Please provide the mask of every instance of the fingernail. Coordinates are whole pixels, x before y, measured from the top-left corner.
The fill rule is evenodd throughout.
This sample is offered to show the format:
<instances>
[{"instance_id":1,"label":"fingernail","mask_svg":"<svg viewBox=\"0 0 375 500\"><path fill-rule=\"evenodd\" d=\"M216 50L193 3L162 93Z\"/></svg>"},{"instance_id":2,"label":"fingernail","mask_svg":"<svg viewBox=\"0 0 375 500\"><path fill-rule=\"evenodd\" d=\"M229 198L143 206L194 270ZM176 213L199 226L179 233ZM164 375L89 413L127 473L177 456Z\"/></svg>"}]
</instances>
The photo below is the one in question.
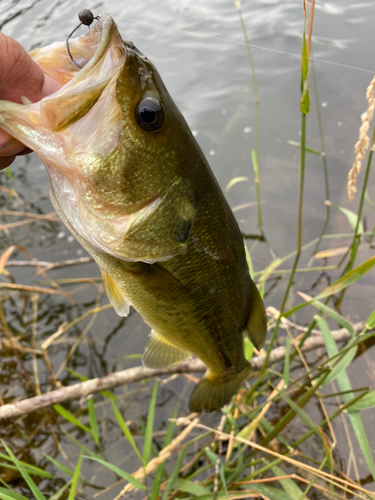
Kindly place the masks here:
<instances>
[{"instance_id":1,"label":"fingernail","mask_svg":"<svg viewBox=\"0 0 375 500\"><path fill-rule=\"evenodd\" d=\"M10 145L15 139L13 138L11 139L7 142L4 144L0 146L0 151L4 149Z\"/></svg>"}]
</instances>

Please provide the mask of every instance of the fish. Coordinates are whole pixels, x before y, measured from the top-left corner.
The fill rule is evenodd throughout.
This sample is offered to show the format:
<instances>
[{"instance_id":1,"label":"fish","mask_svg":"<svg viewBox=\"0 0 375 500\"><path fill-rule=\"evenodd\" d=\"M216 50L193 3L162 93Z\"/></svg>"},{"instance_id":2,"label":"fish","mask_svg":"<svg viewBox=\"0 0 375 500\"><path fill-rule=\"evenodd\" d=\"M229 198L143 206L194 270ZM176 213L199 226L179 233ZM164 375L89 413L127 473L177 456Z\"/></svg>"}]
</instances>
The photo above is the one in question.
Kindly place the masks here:
<instances>
[{"instance_id":1,"label":"fish","mask_svg":"<svg viewBox=\"0 0 375 500\"><path fill-rule=\"evenodd\" d=\"M33 50L29 54L44 73L64 84L59 91L34 103L25 99L22 104L0 101L0 126L39 155L46 168L50 182L51 201L61 220L98 264L109 299L119 316L127 316L130 305L137 310L152 330L142 358L144 366L151 368L173 367L195 355L207 365L207 371L192 392L188 407L193 412L218 410L228 403L251 373L251 367L244 355L243 342L245 333L257 349L261 349L266 337L267 323L263 301L249 273L243 240L238 225L205 157L182 115L169 94L155 66L132 42L123 40L112 17L104 13L85 34L69 41L71 60L64 42Z\"/></svg>"}]
</instances>

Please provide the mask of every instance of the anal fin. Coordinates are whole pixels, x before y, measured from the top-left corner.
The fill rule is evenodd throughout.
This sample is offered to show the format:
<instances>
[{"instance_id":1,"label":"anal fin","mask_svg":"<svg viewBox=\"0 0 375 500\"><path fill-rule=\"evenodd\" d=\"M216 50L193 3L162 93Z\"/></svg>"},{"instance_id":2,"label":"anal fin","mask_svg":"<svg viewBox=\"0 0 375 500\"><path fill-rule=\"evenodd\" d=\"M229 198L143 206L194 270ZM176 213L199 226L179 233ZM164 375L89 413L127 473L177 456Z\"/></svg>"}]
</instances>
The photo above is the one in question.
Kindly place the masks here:
<instances>
[{"instance_id":1,"label":"anal fin","mask_svg":"<svg viewBox=\"0 0 375 500\"><path fill-rule=\"evenodd\" d=\"M117 314L124 317L128 316L130 304L124 293L113 278L107 273L101 269L103 280L104 285L109 299L113 306Z\"/></svg>"},{"instance_id":2,"label":"anal fin","mask_svg":"<svg viewBox=\"0 0 375 500\"><path fill-rule=\"evenodd\" d=\"M144 365L149 368L157 369L158 368L165 368L175 366L184 361L189 359L192 355L187 351L181 350L170 343L154 331L151 329L150 338L145 348L142 360Z\"/></svg>"},{"instance_id":3,"label":"anal fin","mask_svg":"<svg viewBox=\"0 0 375 500\"><path fill-rule=\"evenodd\" d=\"M251 306L250 315L245 330L250 340L258 350L262 347L265 341L266 336L267 332L267 320L264 305L261 297L255 284L251 279Z\"/></svg>"}]
</instances>

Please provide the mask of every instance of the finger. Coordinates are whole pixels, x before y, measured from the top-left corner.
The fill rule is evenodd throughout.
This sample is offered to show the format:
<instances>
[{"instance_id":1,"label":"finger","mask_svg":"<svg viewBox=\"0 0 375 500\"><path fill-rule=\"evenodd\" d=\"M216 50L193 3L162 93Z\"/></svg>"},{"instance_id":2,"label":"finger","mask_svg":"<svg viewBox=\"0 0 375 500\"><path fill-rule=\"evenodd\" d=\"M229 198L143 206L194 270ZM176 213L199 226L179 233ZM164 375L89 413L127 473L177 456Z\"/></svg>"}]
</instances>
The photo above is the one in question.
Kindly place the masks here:
<instances>
[{"instance_id":1,"label":"finger","mask_svg":"<svg viewBox=\"0 0 375 500\"><path fill-rule=\"evenodd\" d=\"M14 154L13 156L3 157L0 158L0 171L4 169L9 166L13 162L16 157Z\"/></svg>"},{"instance_id":2,"label":"finger","mask_svg":"<svg viewBox=\"0 0 375 500\"><path fill-rule=\"evenodd\" d=\"M20 151L26 147L24 146L21 147L21 142L17 141L8 133L4 130L0 128L0 156L7 156L10 154L16 154ZM58 91L62 87L61 83L47 75L43 74L44 80L42 89L40 99ZM7 147L9 142L13 140L12 144Z\"/></svg>"},{"instance_id":3,"label":"finger","mask_svg":"<svg viewBox=\"0 0 375 500\"><path fill-rule=\"evenodd\" d=\"M33 102L36 102L49 95L57 91L62 87L61 83L44 74L40 68L30 57L20 44L14 40L0 33L0 99L14 102L21 103L21 97L25 96ZM5 131L0 128L0 170L5 168L13 162L15 155L23 154L27 154L31 151Z\"/></svg>"},{"instance_id":4,"label":"finger","mask_svg":"<svg viewBox=\"0 0 375 500\"><path fill-rule=\"evenodd\" d=\"M0 145L0 155L1 157L5 157L14 155L19 154L26 148L26 146L12 137L7 134L5 134L9 136L9 139Z\"/></svg>"},{"instance_id":5,"label":"finger","mask_svg":"<svg viewBox=\"0 0 375 500\"><path fill-rule=\"evenodd\" d=\"M17 156L21 156L32 153L33 152L31 149L27 148L24 147L23 151L22 151L16 155L13 155L5 157L0 157L0 171L7 167L8 166L14 161Z\"/></svg>"},{"instance_id":6,"label":"finger","mask_svg":"<svg viewBox=\"0 0 375 500\"><path fill-rule=\"evenodd\" d=\"M34 102L40 100L44 81L44 76L42 71L38 65L34 62L20 44L11 38L0 33L0 45L1 49L0 68L0 95L1 99L19 103L21 103L21 97L25 96Z\"/></svg>"},{"instance_id":7,"label":"finger","mask_svg":"<svg viewBox=\"0 0 375 500\"><path fill-rule=\"evenodd\" d=\"M43 73L44 79L42 90L42 94L41 98L43 98L52 94L56 92L62 88L63 84L48 75Z\"/></svg>"}]
</instances>

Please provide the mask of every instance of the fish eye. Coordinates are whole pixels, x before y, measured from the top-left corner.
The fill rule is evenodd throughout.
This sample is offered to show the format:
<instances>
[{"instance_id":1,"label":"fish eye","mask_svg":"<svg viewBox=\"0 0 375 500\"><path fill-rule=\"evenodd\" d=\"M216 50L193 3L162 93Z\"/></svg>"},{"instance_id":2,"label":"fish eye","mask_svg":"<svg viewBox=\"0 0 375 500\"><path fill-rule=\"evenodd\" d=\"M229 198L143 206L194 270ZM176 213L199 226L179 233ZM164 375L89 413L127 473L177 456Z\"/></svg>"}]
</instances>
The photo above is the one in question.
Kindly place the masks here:
<instances>
[{"instance_id":1,"label":"fish eye","mask_svg":"<svg viewBox=\"0 0 375 500\"><path fill-rule=\"evenodd\" d=\"M140 127L147 131L153 131L157 130L163 126L164 120L164 114L162 109L161 104L158 100L152 97L143 98L138 105L135 112L135 117L137 122Z\"/></svg>"}]
</instances>

